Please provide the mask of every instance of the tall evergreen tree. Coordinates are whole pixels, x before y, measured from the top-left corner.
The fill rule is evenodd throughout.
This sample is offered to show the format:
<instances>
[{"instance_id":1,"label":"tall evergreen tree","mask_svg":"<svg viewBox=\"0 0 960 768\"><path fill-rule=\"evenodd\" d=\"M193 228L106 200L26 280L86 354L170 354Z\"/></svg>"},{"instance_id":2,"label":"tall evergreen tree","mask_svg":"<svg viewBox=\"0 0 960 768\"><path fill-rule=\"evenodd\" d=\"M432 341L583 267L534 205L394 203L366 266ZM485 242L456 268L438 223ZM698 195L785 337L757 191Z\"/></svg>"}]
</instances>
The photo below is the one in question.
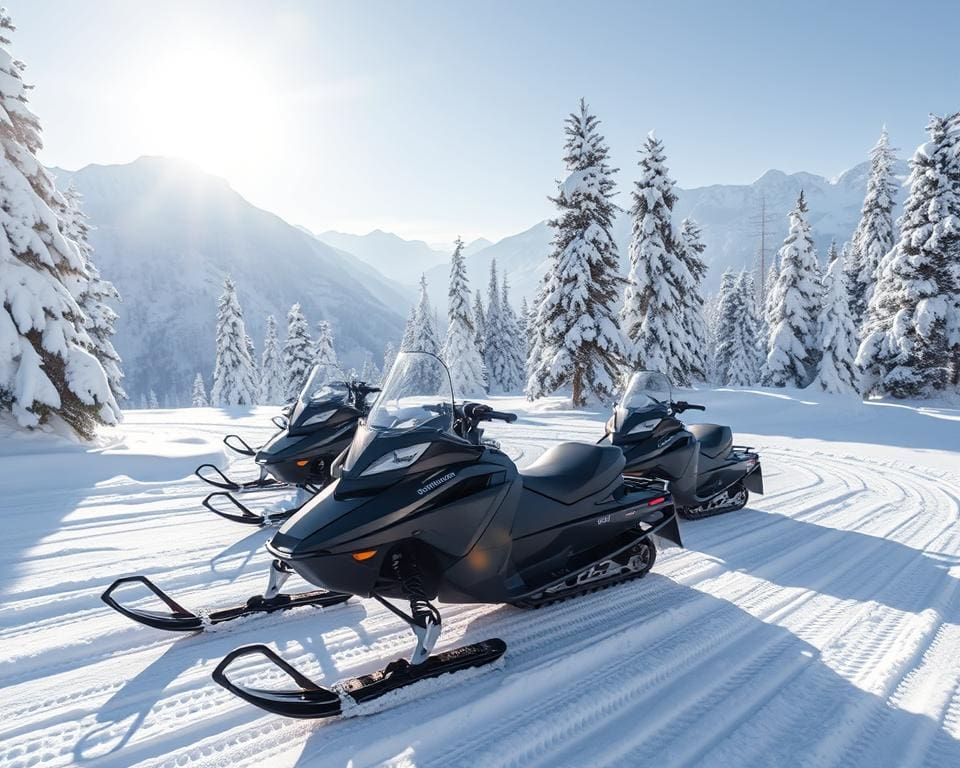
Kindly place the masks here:
<instances>
[{"instance_id":1,"label":"tall evergreen tree","mask_svg":"<svg viewBox=\"0 0 960 768\"><path fill-rule=\"evenodd\" d=\"M536 323L544 333L527 386L528 397L538 398L567 385L572 388L572 404L579 408L592 398L607 402L614 395L625 359L623 341L615 312L620 281L618 256L611 231L613 217L617 209L612 200L614 193L613 169L608 164L609 151L598 129L599 122L581 98L579 111L570 115L566 122L565 161L569 176L559 184L557 195L551 199L558 208L559 216L550 222L554 232L547 277L542 287L542 299L538 306Z\"/></svg>"},{"instance_id":2,"label":"tall evergreen tree","mask_svg":"<svg viewBox=\"0 0 960 768\"><path fill-rule=\"evenodd\" d=\"M420 290L418 302L411 315L404 337L402 351L417 352L425 352L439 356L441 351L438 344L436 330L434 326L434 317L429 300L425 275L420 276ZM439 378L437 366L424 359L412 359L407 370L406 385L410 392L429 393L443 393L448 385Z\"/></svg>"},{"instance_id":3,"label":"tall evergreen tree","mask_svg":"<svg viewBox=\"0 0 960 768\"><path fill-rule=\"evenodd\" d=\"M253 339L249 334L245 333L245 344L248 356L250 360L248 387L253 394L252 404L260 403L259 399L260 379L261 377Z\"/></svg>"},{"instance_id":4,"label":"tall evergreen tree","mask_svg":"<svg viewBox=\"0 0 960 768\"><path fill-rule=\"evenodd\" d=\"M217 348L214 380L210 395L211 402L220 406L243 405L255 404L255 393L252 368L253 362L250 358L242 312L233 281L228 275L224 281L224 292L219 299L216 341Z\"/></svg>"},{"instance_id":5,"label":"tall evergreen tree","mask_svg":"<svg viewBox=\"0 0 960 768\"><path fill-rule=\"evenodd\" d=\"M952 117L932 116L928 126L930 141L919 147L911 160L910 189L900 224L900 239L880 263L877 282L868 309L868 320L856 362L863 372L864 393L909 397L928 395L943 389L949 380L951 305L954 297L957 262L960 258L960 204L957 199L960 192L960 174L956 170L956 135L951 132Z\"/></svg>"},{"instance_id":6,"label":"tall evergreen tree","mask_svg":"<svg viewBox=\"0 0 960 768\"><path fill-rule=\"evenodd\" d=\"M89 242L90 225L83 209L82 196L71 181L64 193L65 206L62 216L63 234L76 244L83 260L85 275L74 281L72 292L85 318L84 326L92 342L90 350L102 365L107 376L112 393L118 402L127 398L121 383L124 375L121 369L121 359L112 342L117 315L108 302L120 301L119 293L111 282L103 279L92 258L93 249Z\"/></svg>"},{"instance_id":7,"label":"tall evergreen tree","mask_svg":"<svg viewBox=\"0 0 960 768\"><path fill-rule=\"evenodd\" d=\"M830 264L824 279L824 307L819 318L819 339L821 354L814 386L830 393L855 393L857 389L857 377L854 361L857 353L856 332L850 312L849 294L847 290L843 256L839 254Z\"/></svg>"},{"instance_id":8,"label":"tall evergreen tree","mask_svg":"<svg viewBox=\"0 0 960 768\"><path fill-rule=\"evenodd\" d=\"M768 352L763 371L763 384L770 386L805 386L811 378L811 370L817 359L817 317L820 301L820 287L817 283L818 262L807 217L808 210L802 190L795 208L791 211L789 232L779 253L779 270L776 284L770 296L771 312L768 318L770 337L768 341Z\"/></svg>"},{"instance_id":9,"label":"tall evergreen tree","mask_svg":"<svg viewBox=\"0 0 960 768\"><path fill-rule=\"evenodd\" d=\"M317 323L317 334L313 352L313 358L314 364L319 364L334 368L339 367L337 355L335 351L333 334L331 325L328 321L322 320Z\"/></svg>"},{"instance_id":10,"label":"tall evergreen tree","mask_svg":"<svg viewBox=\"0 0 960 768\"><path fill-rule=\"evenodd\" d=\"M676 199L673 182L668 175L662 143L650 132L640 153L641 178L636 182L630 212L633 218L632 235L629 249L630 265L621 314L621 325L629 347L632 367L659 371L669 376L676 385L688 386L694 344L684 323L683 296L694 281L681 258L682 245L673 230L672 209Z\"/></svg>"},{"instance_id":11,"label":"tall evergreen tree","mask_svg":"<svg viewBox=\"0 0 960 768\"><path fill-rule=\"evenodd\" d=\"M504 321L495 258L491 263L485 312L484 364L487 383L490 393L507 391L507 383L508 348L510 343Z\"/></svg>"},{"instance_id":12,"label":"tall evergreen tree","mask_svg":"<svg viewBox=\"0 0 960 768\"><path fill-rule=\"evenodd\" d=\"M381 380L382 374L374 362L372 355L368 354L365 358L359 377L361 381L370 384L375 384Z\"/></svg>"},{"instance_id":13,"label":"tall evergreen tree","mask_svg":"<svg viewBox=\"0 0 960 768\"><path fill-rule=\"evenodd\" d=\"M209 403L206 392L203 378L199 370L196 374L193 384L192 397L192 403L193 407L207 407Z\"/></svg>"},{"instance_id":14,"label":"tall evergreen tree","mask_svg":"<svg viewBox=\"0 0 960 768\"><path fill-rule=\"evenodd\" d=\"M509 300L509 289L508 278L504 272L502 283L502 291L499 304L500 319L503 330L504 351L502 375L500 383L502 390L507 393L515 393L521 391L524 385L525 379L526 347L525 339L516 314Z\"/></svg>"},{"instance_id":15,"label":"tall evergreen tree","mask_svg":"<svg viewBox=\"0 0 960 768\"><path fill-rule=\"evenodd\" d=\"M99 424L117 424L121 414L107 374L95 354L96 344L86 328L86 318L68 286L90 279L79 247L63 236L63 223L57 213L65 210L66 202L56 190L53 180L35 156L42 146L39 121L27 105L22 62L15 60L7 50L14 27L5 10L0 9L0 164L0 348L0 411L10 412L22 428L38 427L57 417L82 438L90 438Z\"/></svg>"},{"instance_id":16,"label":"tall evergreen tree","mask_svg":"<svg viewBox=\"0 0 960 768\"><path fill-rule=\"evenodd\" d=\"M691 382L703 382L707 380L709 349L708 332L704 312L705 301L703 296L702 285L707 269L702 255L706 247L702 240L702 230L693 218L685 218L681 225L679 256L692 280L680 297L684 334L690 345L687 361L687 380Z\"/></svg>"},{"instance_id":17,"label":"tall evergreen tree","mask_svg":"<svg viewBox=\"0 0 960 768\"><path fill-rule=\"evenodd\" d=\"M417 310L416 306L412 306L409 311L403 335L400 346L400 351L411 351L413 348L413 343L415 334Z\"/></svg>"},{"instance_id":18,"label":"tall evergreen tree","mask_svg":"<svg viewBox=\"0 0 960 768\"><path fill-rule=\"evenodd\" d=\"M260 369L259 396L259 402L265 404L279 404L284 402L286 394L286 383L282 359L282 351L278 335L277 323L275 318L272 314L267 316L266 321L264 343Z\"/></svg>"},{"instance_id":19,"label":"tall evergreen tree","mask_svg":"<svg viewBox=\"0 0 960 768\"><path fill-rule=\"evenodd\" d=\"M473 320L475 331L475 343L482 359L485 353L484 345L484 341L486 333L486 315L482 301L480 290L478 288L474 294L473 313Z\"/></svg>"},{"instance_id":20,"label":"tall evergreen tree","mask_svg":"<svg viewBox=\"0 0 960 768\"><path fill-rule=\"evenodd\" d=\"M740 318L740 309L736 293L736 285L737 279L733 272L728 269L723 273L716 303L714 325L715 348L714 357L715 364L714 375L715 382L722 385L729 383L732 369L731 364L739 336L737 328Z\"/></svg>"},{"instance_id":21,"label":"tall evergreen tree","mask_svg":"<svg viewBox=\"0 0 960 768\"><path fill-rule=\"evenodd\" d=\"M284 342L282 351L283 367L285 375L284 394L287 402L296 400L306 381L314 362L313 345L308 326L299 303L294 303L288 312L286 337Z\"/></svg>"},{"instance_id":22,"label":"tall evergreen tree","mask_svg":"<svg viewBox=\"0 0 960 768\"><path fill-rule=\"evenodd\" d=\"M151 388L149 391L149 409L159 409L160 406L156 392Z\"/></svg>"},{"instance_id":23,"label":"tall evergreen tree","mask_svg":"<svg viewBox=\"0 0 960 768\"><path fill-rule=\"evenodd\" d=\"M385 379L389 374L395 361L397 353L394 345L392 342L388 342L385 348L382 369L382 379Z\"/></svg>"},{"instance_id":24,"label":"tall evergreen tree","mask_svg":"<svg viewBox=\"0 0 960 768\"><path fill-rule=\"evenodd\" d=\"M848 288L850 294L852 320L859 331L866 320L868 307L875 288L880 262L895 244L895 230L893 216L897 186L894 171L896 158L894 149L890 147L885 127L870 154L871 167L859 223L853 237L846 264Z\"/></svg>"},{"instance_id":25,"label":"tall evergreen tree","mask_svg":"<svg viewBox=\"0 0 960 768\"><path fill-rule=\"evenodd\" d=\"M473 324L472 314L470 306L470 293L463 250L463 241L457 238L451 261L450 279L448 297L448 324L443 353L443 358L449 370L455 394L459 397L478 397L485 394L482 359L476 343L476 330Z\"/></svg>"}]
</instances>

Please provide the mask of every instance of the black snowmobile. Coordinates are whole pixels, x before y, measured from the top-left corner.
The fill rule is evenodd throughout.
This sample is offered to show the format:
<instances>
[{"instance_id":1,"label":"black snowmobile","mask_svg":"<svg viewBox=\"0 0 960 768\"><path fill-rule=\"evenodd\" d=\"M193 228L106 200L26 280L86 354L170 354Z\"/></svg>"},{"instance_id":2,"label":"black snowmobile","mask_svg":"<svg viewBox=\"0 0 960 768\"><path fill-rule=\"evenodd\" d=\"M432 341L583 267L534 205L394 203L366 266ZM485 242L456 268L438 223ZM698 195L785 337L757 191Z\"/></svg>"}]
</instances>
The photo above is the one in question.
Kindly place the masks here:
<instances>
[{"instance_id":1,"label":"black snowmobile","mask_svg":"<svg viewBox=\"0 0 960 768\"><path fill-rule=\"evenodd\" d=\"M271 564L267 586L262 595L255 595L239 605L213 610L189 611L145 576L132 576L116 579L102 595L102 600L113 609L139 623L158 629L172 631L200 631L211 625L255 614L272 612L310 605L324 607L336 605L347 601L351 594L319 590L291 594L280 592L293 570L280 559L274 559ZM144 586L170 610L164 611L138 609L122 604L115 592L133 584ZM497 442L483 437L478 419L465 419L461 411L453 427L459 437L475 445L498 447ZM305 406L303 415L294 411L293 423L310 422L311 414L322 413L327 406L320 407L302 392L296 407ZM364 399L368 394L379 390L360 384L346 385L351 391L352 407L365 413L369 410ZM338 462L342 461L349 443L348 439L336 457L324 465L325 479L338 473ZM341 417L351 406L337 400L334 404L337 409L336 414L321 422L341 422ZM323 393L326 389L314 387L318 375L315 370L303 392ZM355 416L349 435L354 435L359 416ZM317 402L331 404L331 397L325 394ZM286 431L270 442L274 443L285 436ZM239 519L217 510L213 510L231 519ZM245 514L251 517L255 514L244 508ZM240 522L249 522L245 516ZM335 383L331 388L337 390Z\"/></svg>"},{"instance_id":2,"label":"black snowmobile","mask_svg":"<svg viewBox=\"0 0 960 768\"><path fill-rule=\"evenodd\" d=\"M623 450L625 458L624 474L629 477L655 478L667 481L679 514L686 519L702 518L741 509L746 505L750 491L763 494L763 479L759 455L752 448L733 445L733 436L730 427L713 424L684 425L675 417L687 410L705 410L704 406L681 401L673 401L671 384L665 374L641 370L631 377L606 426L606 433L601 443L609 442Z\"/></svg>"},{"instance_id":3,"label":"black snowmobile","mask_svg":"<svg viewBox=\"0 0 960 768\"><path fill-rule=\"evenodd\" d=\"M501 450L463 435L476 435L480 423L491 420L514 421L516 417L476 403L455 405L448 371L437 357L420 351L399 354L380 396L337 469L338 478L283 526L266 546L278 561L315 585L335 592L374 598L410 625L417 639L411 660L396 660L378 672L325 689L298 672L266 645L241 646L226 656L212 674L216 682L256 706L281 715L309 718L336 716L344 709L423 679L496 661L507 649L503 640L491 639L431 656L441 631L441 616L431 600L466 603L508 603L523 607L536 607L646 575L656 557L655 535L681 544L674 505L663 481L623 476L624 457L619 447L561 443L521 472ZM252 689L227 677L227 669L239 656L263 655L290 676L297 686L290 690ZM410 602L409 614L389 602L389 598Z\"/></svg>"},{"instance_id":4,"label":"black snowmobile","mask_svg":"<svg viewBox=\"0 0 960 768\"><path fill-rule=\"evenodd\" d=\"M366 398L380 389L358 381L351 381L335 366L319 365L314 367L296 402L290 408L287 425L252 455L260 469L260 479L246 484L233 482L214 466L206 463L197 469L198 476L223 490L209 494L203 501L204 506L220 516L235 522L264 526L281 522L296 512L302 505L268 514L255 513L233 495L238 492L295 487L313 496L330 481L330 468L334 459L348 447L355 433L358 420L370 410ZM220 481L202 473L206 468L220 476ZM217 506L222 502L229 503L231 510Z\"/></svg>"}]
</instances>

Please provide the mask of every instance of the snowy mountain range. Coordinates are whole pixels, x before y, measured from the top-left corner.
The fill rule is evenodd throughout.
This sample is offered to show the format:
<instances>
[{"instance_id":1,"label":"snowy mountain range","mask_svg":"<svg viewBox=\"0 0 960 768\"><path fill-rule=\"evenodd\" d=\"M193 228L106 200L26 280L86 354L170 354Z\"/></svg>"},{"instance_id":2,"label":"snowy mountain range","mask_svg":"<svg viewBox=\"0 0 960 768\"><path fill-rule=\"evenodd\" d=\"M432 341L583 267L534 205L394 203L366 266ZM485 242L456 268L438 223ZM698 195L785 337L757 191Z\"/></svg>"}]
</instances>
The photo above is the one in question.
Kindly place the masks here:
<instances>
[{"instance_id":1,"label":"snowy mountain range","mask_svg":"<svg viewBox=\"0 0 960 768\"><path fill-rule=\"evenodd\" d=\"M379 363L385 343L401 334L403 320L398 311L410 302L410 294L352 255L334 249L270 213L253 206L221 180L185 162L145 156L127 165L90 165L76 172L52 169L62 186L72 180L84 197L84 207L95 229L90 235L96 262L104 276L114 282L122 295L115 344L124 361L127 391L135 401L149 389L183 404L196 371L202 372L209 386L214 363L217 302L226 273L233 276L245 315L246 325L259 354L266 314L275 314L283 334L289 305L300 301L313 330L320 319L331 321L341 359L358 367L369 352Z\"/></svg>"},{"instance_id":2,"label":"snowy mountain range","mask_svg":"<svg viewBox=\"0 0 960 768\"><path fill-rule=\"evenodd\" d=\"M259 352L266 314L275 313L283 332L288 307L299 300L311 324L325 318L333 324L338 354L346 364L359 367L369 353L379 363L386 341L399 341L406 311L415 299L415 286L421 272L426 272L433 306L442 317L446 309L450 246L446 249L377 230L362 236L330 231L315 235L247 202L224 181L181 161L146 156L126 165L92 165L75 172L52 169L63 186L72 179L84 197L85 208L95 228L91 235L97 265L122 293L116 345L125 362L127 391L136 399L151 388L183 403L196 370L209 381L213 369L216 304L227 272L236 280L249 331ZM772 169L750 185L717 185L679 190L675 221L691 215L702 225L708 263L707 292L715 290L724 269L754 265L759 243L758 215L761 196L767 207L767 255L775 254L787 230L787 216L801 188L806 192L816 243L822 259L830 240L847 241L857 225L869 164L862 163L833 180L807 173L786 174ZM532 297L545 267L553 232L544 220L524 231L495 242L474 240L465 249L471 287L485 292L491 260L509 277L513 301ZM625 212L615 222L614 232L625 269L631 222ZM906 163L901 162L897 174L906 177ZM621 192L619 204L628 205L627 195Z\"/></svg>"},{"instance_id":3,"label":"snowy mountain range","mask_svg":"<svg viewBox=\"0 0 960 768\"><path fill-rule=\"evenodd\" d=\"M317 239L335 248L348 252L375 268L386 277L402 284L416 285L420 274L449 261L454 248L452 243L434 247L420 240L406 240L395 234L377 229L364 235L350 234L331 230L315 235ZM464 255L469 256L493 245L489 240L478 238L464 246Z\"/></svg>"}]
</instances>

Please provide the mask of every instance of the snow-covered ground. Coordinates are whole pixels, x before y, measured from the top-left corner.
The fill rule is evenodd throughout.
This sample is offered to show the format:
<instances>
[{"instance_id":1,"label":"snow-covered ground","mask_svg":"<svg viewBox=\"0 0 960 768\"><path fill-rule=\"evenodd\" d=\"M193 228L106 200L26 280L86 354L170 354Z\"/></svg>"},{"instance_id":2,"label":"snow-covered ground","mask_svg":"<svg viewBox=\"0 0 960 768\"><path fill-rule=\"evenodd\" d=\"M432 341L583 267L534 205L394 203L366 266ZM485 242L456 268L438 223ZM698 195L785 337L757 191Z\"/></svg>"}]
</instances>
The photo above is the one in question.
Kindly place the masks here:
<instances>
[{"instance_id":1,"label":"snow-covered ground","mask_svg":"<svg viewBox=\"0 0 960 768\"><path fill-rule=\"evenodd\" d=\"M266 715L213 684L209 672L235 645L265 641L319 682L367 672L412 649L412 634L376 602L357 600L322 613L311 608L248 620L201 635L170 635L131 623L99 602L99 593L117 576L144 572L191 608L238 601L262 589L269 531L251 531L214 517L200 507L203 485L189 474L198 463L213 459L227 465L218 440L228 430L266 438L271 409L132 411L104 448L92 452L50 438L0 434L0 712L0 766L21 766L436 765L443 766L672 765L960 766L960 410L854 402L793 392L717 391L683 395L710 408L700 419L732 424L739 440L761 448L767 492L739 513L682 525L686 549L663 550L652 574L642 580L535 612L500 606L444 606L443 647L496 635L509 643L502 667L453 682L374 715L326 722L293 721ZM523 413L517 424L490 428L522 466L558 440L596 440L606 413L570 413L554 405L533 411L521 400L491 399ZM245 681L277 685L280 674L252 662L237 669Z\"/></svg>"}]
</instances>

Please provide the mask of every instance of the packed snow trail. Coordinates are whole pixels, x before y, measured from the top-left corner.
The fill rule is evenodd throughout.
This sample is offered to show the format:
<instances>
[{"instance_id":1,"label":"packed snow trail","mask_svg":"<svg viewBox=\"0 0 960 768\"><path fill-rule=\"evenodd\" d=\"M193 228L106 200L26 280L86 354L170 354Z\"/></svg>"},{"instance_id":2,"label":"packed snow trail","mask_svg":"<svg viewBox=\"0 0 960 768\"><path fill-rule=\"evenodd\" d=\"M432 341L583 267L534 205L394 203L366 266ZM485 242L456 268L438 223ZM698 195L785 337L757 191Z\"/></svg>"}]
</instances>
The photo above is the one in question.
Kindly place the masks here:
<instances>
[{"instance_id":1,"label":"packed snow trail","mask_svg":"<svg viewBox=\"0 0 960 768\"><path fill-rule=\"evenodd\" d=\"M464 766L700 765L705 766L960 766L960 448L960 411L862 404L804 393L720 391L683 394L709 407L702 420L732 424L738 440L760 448L767 490L743 511L681 525L686 549L663 549L649 577L533 612L502 606L444 605L440 649L497 635L509 644L501 667L400 692L379 713L324 722L294 721L264 714L211 683L210 672L226 652L243 643L268 642L299 669L323 684L370 671L413 649L413 637L402 622L374 601L360 599L322 612L309 608L232 622L201 635L167 634L133 624L100 603L99 594L114 577L144 572L190 609L233 603L263 589L268 558L261 545L271 535L225 522L199 507L206 488L188 472L210 458L239 474L250 464L223 457L218 440L228 431L265 439L270 409L230 416L217 409L130 412L116 442L94 455L50 440L0 434L5 535L0 550L0 687L3 691L0 751L1 766L435 765ZM522 400L495 397L496 408L521 411L520 421L488 430L522 466L560 439L597 440L606 414L530 409ZM233 673L250 685L277 686L286 682L272 666L251 660Z\"/></svg>"}]
</instances>

